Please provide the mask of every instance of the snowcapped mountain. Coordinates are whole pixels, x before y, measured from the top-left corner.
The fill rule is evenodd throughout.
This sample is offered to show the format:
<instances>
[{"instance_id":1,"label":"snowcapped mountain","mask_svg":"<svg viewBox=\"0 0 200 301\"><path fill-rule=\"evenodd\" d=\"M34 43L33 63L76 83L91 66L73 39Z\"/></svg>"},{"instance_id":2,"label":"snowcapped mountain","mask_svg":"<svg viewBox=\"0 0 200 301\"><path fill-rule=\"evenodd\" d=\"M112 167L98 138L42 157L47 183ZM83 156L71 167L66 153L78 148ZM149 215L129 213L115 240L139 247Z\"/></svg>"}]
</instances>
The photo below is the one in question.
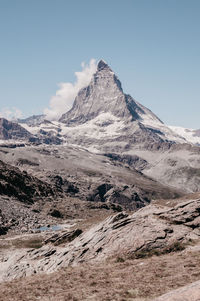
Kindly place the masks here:
<instances>
[{"instance_id":1,"label":"snowcapped mountain","mask_svg":"<svg viewBox=\"0 0 200 301\"><path fill-rule=\"evenodd\" d=\"M131 146L138 144L150 147L155 144L170 143L187 143L200 144L200 135L198 131L168 126L163 123L155 114L128 95L123 92L121 83L115 74L105 61L100 60L98 64L96 73L93 76L89 85L80 90L74 101L72 109L62 115L59 121L47 121L45 115L32 116L25 119L18 120L19 124L27 131L25 136L27 137L27 132L33 137L33 141L44 143L53 143L57 144L64 143L79 145L87 149L98 151L123 151L131 148Z\"/></svg>"},{"instance_id":2,"label":"snowcapped mountain","mask_svg":"<svg viewBox=\"0 0 200 301\"><path fill-rule=\"evenodd\" d=\"M142 106L138 103L129 95L124 94L122 88L121 83L114 73L106 63L102 59L97 66L97 71L94 75L90 84L86 87L80 90L74 102L72 109L66 113L61 116L60 121L68 125L73 126L87 122L95 118L101 114L108 113L108 112L114 116L123 120L127 123L128 121L143 120L143 116L148 115L150 119L162 123L153 113Z\"/></svg>"},{"instance_id":3,"label":"snowcapped mountain","mask_svg":"<svg viewBox=\"0 0 200 301\"><path fill-rule=\"evenodd\" d=\"M59 122L66 125L64 129L61 125L61 132L67 141L73 143L86 147L92 144L98 149L102 149L103 144L105 146L104 150L108 150L108 142L112 147L113 151L117 140L117 148L122 150L129 147L133 144L138 143L146 143L150 144L166 142L170 141L184 143L185 139L171 130L154 114L148 109L139 103L130 96L124 93L122 87L121 83L115 74L105 62L102 60L98 63L97 70L88 86L80 90L74 102L72 109L62 115Z\"/></svg>"}]
</instances>

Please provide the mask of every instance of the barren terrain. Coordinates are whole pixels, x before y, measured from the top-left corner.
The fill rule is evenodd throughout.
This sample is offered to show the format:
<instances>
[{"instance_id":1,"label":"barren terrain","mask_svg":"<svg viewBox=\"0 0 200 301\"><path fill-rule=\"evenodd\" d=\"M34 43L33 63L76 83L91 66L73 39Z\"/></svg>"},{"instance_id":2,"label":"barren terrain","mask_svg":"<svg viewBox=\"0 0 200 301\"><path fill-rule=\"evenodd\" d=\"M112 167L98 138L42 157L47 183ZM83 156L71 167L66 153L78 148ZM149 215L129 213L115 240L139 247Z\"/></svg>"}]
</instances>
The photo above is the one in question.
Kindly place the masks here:
<instances>
[{"instance_id":1,"label":"barren terrain","mask_svg":"<svg viewBox=\"0 0 200 301\"><path fill-rule=\"evenodd\" d=\"M191 247L186 250L174 252L168 254L138 259L130 259L122 257L116 257L110 258L103 263L95 264L83 264L76 267L68 267L48 275L43 274L7 282L0 284L0 289L1 293L0 298L1 301L26 301L45 300L51 301L84 300L115 301L136 300L134 301L152 300L156 297L172 290L189 284L200 279L200 247Z\"/></svg>"}]
</instances>

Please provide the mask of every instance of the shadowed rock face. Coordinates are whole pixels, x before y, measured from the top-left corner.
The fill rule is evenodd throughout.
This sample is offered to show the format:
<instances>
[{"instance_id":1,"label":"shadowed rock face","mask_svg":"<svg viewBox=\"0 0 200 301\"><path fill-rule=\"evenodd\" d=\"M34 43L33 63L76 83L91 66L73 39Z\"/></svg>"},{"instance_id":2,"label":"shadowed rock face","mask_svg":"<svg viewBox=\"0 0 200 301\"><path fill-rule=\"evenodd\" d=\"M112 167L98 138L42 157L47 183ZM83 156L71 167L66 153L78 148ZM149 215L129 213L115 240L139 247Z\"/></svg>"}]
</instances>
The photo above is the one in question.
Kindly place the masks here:
<instances>
[{"instance_id":1,"label":"shadowed rock face","mask_svg":"<svg viewBox=\"0 0 200 301\"><path fill-rule=\"evenodd\" d=\"M18 139L16 140L23 139L27 139L31 137L32 135L26 130L21 126L18 124L14 122L9 121L3 118L0 118L0 139L6 140L11 139Z\"/></svg>"},{"instance_id":2,"label":"shadowed rock face","mask_svg":"<svg viewBox=\"0 0 200 301\"><path fill-rule=\"evenodd\" d=\"M0 161L0 195L6 195L10 197L14 197L20 201L28 203L33 203L37 199L55 195L55 190L48 184L40 180L33 176L29 175L25 172L21 172L18 168L13 167Z\"/></svg>"},{"instance_id":3,"label":"shadowed rock face","mask_svg":"<svg viewBox=\"0 0 200 301\"><path fill-rule=\"evenodd\" d=\"M83 233L78 230L78 237L76 237L76 232L66 232L48 239L45 246L38 250L33 250L20 254L20 258L10 256L7 265L7 269L3 275L4 279L10 279L27 275L38 272L52 272L63 266L74 265L83 262L97 262L105 259L111 256L128 256L128 258L137 258L154 255L156 251L160 254L167 253L183 249L188 242L198 240L200 235L199 224L200 200L195 200L182 203L172 209L166 208L161 208L151 205L144 208L131 215L122 212L108 218L102 222ZM57 247L50 242L55 243L64 241L62 246ZM71 238L75 240L70 242Z\"/></svg>"}]
</instances>

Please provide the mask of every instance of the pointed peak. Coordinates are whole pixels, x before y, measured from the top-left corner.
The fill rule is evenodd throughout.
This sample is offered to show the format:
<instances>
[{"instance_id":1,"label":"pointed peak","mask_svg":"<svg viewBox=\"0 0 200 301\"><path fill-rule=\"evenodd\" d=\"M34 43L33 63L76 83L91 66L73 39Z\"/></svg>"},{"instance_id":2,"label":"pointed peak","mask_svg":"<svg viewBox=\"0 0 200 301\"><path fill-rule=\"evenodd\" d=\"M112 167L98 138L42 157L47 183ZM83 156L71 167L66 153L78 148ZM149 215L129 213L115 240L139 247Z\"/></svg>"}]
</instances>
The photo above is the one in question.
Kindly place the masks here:
<instances>
[{"instance_id":1,"label":"pointed peak","mask_svg":"<svg viewBox=\"0 0 200 301\"><path fill-rule=\"evenodd\" d=\"M111 70L107 63L103 60L100 60L97 66L97 70L100 71L106 69L107 69Z\"/></svg>"}]
</instances>

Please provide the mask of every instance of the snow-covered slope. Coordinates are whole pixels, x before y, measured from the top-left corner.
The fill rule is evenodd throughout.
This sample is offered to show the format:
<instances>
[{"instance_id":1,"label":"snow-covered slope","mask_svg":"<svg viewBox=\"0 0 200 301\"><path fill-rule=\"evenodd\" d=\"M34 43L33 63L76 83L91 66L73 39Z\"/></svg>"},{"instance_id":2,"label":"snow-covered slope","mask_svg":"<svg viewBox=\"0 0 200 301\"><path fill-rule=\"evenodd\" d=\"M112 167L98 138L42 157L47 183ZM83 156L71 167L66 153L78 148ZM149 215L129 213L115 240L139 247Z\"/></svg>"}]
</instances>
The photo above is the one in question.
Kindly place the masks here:
<instances>
[{"instance_id":1,"label":"snow-covered slope","mask_svg":"<svg viewBox=\"0 0 200 301\"><path fill-rule=\"evenodd\" d=\"M200 145L200 130L191 129L175 126L168 126L171 130L180 136L184 137L187 142L194 144Z\"/></svg>"}]
</instances>

